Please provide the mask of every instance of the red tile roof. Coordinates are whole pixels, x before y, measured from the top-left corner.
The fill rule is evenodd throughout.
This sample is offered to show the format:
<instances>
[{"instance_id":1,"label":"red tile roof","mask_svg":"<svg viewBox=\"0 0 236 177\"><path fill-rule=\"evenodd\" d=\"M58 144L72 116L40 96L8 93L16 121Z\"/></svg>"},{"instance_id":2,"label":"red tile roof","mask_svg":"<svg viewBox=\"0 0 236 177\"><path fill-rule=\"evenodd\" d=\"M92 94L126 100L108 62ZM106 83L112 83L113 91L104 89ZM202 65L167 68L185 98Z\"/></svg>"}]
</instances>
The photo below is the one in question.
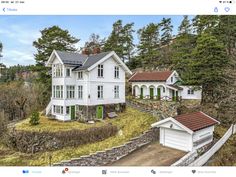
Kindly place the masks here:
<instances>
[{"instance_id":1,"label":"red tile roof","mask_svg":"<svg viewBox=\"0 0 236 177\"><path fill-rule=\"evenodd\" d=\"M150 81L166 81L172 73L172 71L158 71L154 72L148 72L136 73L131 77L129 81L132 82Z\"/></svg>"},{"instance_id":2,"label":"red tile roof","mask_svg":"<svg viewBox=\"0 0 236 177\"><path fill-rule=\"evenodd\" d=\"M183 125L193 131L195 131L211 126L216 124L219 123L218 121L214 119L202 112L194 112L192 113L179 115L175 117L174 118Z\"/></svg>"}]
</instances>

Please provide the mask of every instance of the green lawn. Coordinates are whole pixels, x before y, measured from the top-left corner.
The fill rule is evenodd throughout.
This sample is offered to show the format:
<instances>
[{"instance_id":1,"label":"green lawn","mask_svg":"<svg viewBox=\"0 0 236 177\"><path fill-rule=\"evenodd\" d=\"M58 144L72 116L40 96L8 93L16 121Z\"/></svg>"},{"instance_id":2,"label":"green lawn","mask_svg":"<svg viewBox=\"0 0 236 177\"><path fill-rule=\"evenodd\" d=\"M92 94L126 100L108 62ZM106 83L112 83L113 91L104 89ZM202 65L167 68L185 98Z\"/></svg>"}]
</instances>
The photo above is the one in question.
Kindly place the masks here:
<instances>
[{"instance_id":1,"label":"green lawn","mask_svg":"<svg viewBox=\"0 0 236 177\"><path fill-rule=\"evenodd\" d=\"M63 122L55 120L51 120L44 116L40 115L40 124L33 126L29 124L29 118L26 119L16 124L15 126L17 130L31 131L40 132L38 131L54 132L61 131L65 131L73 129L78 129L83 130L88 128L100 126L104 125L105 124L101 122L97 122L94 124L89 124L81 123L76 121L68 122Z\"/></svg>"},{"instance_id":2,"label":"green lawn","mask_svg":"<svg viewBox=\"0 0 236 177\"><path fill-rule=\"evenodd\" d=\"M79 146L75 148L63 148L65 149L50 152L52 156L52 163L59 162L62 160L69 160L67 159L78 157L82 155L86 155L115 146L121 145L128 141L132 138L139 135L143 132L149 129L151 124L158 120L149 114L138 111L128 107L126 112L119 114L118 118L110 120L106 120L105 122L110 122L118 126L120 130L118 134L103 141L85 145ZM9 150L5 147L0 145L0 166L9 166L13 165L24 166L45 166L49 165L49 152L33 154L33 155L16 152L10 150L6 156L5 153ZM88 124L83 126L89 126ZM62 123L61 121L57 123ZM71 121L71 126L73 123ZM99 123L99 125L103 123ZM78 122L73 122L76 123Z\"/></svg>"}]
</instances>

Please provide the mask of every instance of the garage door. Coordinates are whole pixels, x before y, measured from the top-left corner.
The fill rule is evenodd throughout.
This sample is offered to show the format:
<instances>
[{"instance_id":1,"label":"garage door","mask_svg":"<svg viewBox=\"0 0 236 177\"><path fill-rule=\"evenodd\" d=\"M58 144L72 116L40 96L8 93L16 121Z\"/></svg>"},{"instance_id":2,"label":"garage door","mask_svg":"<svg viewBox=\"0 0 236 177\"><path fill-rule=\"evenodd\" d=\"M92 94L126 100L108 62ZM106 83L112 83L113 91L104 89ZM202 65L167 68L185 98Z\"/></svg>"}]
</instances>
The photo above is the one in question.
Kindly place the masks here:
<instances>
[{"instance_id":1,"label":"garage door","mask_svg":"<svg viewBox=\"0 0 236 177\"><path fill-rule=\"evenodd\" d=\"M172 129L164 128L163 129L163 145L166 146L181 150L185 151L189 151L190 147L189 149L190 140L190 136L189 134L185 132Z\"/></svg>"}]
</instances>

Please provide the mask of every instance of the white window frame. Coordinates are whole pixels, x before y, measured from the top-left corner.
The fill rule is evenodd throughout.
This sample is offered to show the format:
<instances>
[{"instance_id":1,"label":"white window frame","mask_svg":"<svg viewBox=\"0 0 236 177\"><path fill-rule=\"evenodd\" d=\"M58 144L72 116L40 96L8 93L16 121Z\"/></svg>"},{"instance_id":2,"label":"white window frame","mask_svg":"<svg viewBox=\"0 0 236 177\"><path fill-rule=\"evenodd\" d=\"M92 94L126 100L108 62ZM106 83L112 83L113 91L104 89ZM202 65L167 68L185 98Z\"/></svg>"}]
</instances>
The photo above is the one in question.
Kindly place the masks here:
<instances>
[{"instance_id":1,"label":"white window frame","mask_svg":"<svg viewBox=\"0 0 236 177\"><path fill-rule=\"evenodd\" d=\"M81 71L80 70L77 74L77 78L78 80L82 80L83 78L83 72Z\"/></svg>"},{"instance_id":2,"label":"white window frame","mask_svg":"<svg viewBox=\"0 0 236 177\"><path fill-rule=\"evenodd\" d=\"M187 92L188 95L194 95L194 90L192 89L188 89Z\"/></svg>"},{"instance_id":3,"label":"white window frame","mask_svg":"<svg viewBox=\"0 0 236 177\"><path fill-rule=\"evenodd\" d=\"M99 64L98 67L98 76L99 78L103 78L104 76L104 65L103 64Z\"/></svg>"},{"instance_id":4,"label":"white window frame","mask_svg":"<svg viewBox=\"0 0 236 177\"><path fill-rule=\"evenodd\" d=\"M66 77L71 77L71 69L70 68L66 68ZM68 74L67 70L68 72L69 70L69 76Z\"/></svg>"},{"instance_id":5,"label":"white window frame","mask_svg":"<svg viewBox=\"0 0 236 177\"><path fill-rule=\"evenodd\" d=\"M53 105L53 111L55 114L59 114L63 115L64 110L63 112L63 106L55 105Z\"/></svg>"},{"instance_id":6,"label":"white window frame","mask_svg":"<svg viewBox=\"0 0 236 177\"><path fill-rule=\"evenodd\" d=\"M57 64L53 65L53 77L63 77L63 66L60 64Z\"/></svg>"},{"instance_id":7,"label":"white window frame","mask_svg":"<svg viewBox=\"0 0 236 177\"><path fill-rule=\"evenodd\" d=\"M53 85L53 98L62 99L63 97L63 85Z\"/></svg>"},{"instance_id":8,"label":"white window frame","mask_svg":"<svg viewBox=\"0 0 236 177\"><path fill-rule=\"evenodd\" d=\"M114 68L114 78L119 79L119 68L120 67L116 66Z\"/></svg>"},{"instance_id":9,"label":"white window frame","mask_svg":"<svg viewBox=\"0 0 236 177\"><path fill-rule=\"evenodd\" d=\"M119 85L115 85L114 88L114 97L115 99L119 98Z\"/></svg>"},{"instance_id":10,"label":"white window frame","mask_svg":"<svg viewBox=\"0 0 236 177\"><path fill-rule=\"evenodd\" d=\"M74 99L75 97L75 86L73 85L67 85L66 88L66 98L69 99Z\"/></svg>"},{"instance_id":11,"label":"white window frame","mask_svg":"<svg viewBox=\"0 0 236 177\"><path fill-rule=\"evenodd\" d=\"M83 99L83 85L79 85L78 88L78 99Z\"/></svg>"},{"instance_id":12,"label":"white window frame","mask_svg":"<svg viewBox=\"0 0 236 177\"><path fill-rule=\"evenodd\" d=\"M103 99L103 88L104 90L103 85L98 85L97 88L97 98L99 99Z\"/></svg>"}]
</instances>

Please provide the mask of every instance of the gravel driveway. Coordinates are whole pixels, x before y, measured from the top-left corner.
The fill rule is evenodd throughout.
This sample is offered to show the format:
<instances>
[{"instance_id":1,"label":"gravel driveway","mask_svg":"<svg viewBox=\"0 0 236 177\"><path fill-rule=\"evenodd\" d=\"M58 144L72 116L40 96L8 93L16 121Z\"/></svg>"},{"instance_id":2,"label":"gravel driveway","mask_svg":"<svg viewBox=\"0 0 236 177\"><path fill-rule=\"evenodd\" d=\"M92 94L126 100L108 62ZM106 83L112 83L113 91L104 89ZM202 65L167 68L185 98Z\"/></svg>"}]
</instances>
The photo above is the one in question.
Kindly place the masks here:
<instances>
[{"instance_id":1,"label":"gravel driveway","mask_svg":"<svg viewBox=\"0 0 236 177\"><path fill-rule=\"evenodd\" d=\"M125 157L109 165L114 166L169 166L182 157L187 153L185 152L163 146L158 143L152 143L152 144L145 146Z\"/></svg>"}]
</instances>

